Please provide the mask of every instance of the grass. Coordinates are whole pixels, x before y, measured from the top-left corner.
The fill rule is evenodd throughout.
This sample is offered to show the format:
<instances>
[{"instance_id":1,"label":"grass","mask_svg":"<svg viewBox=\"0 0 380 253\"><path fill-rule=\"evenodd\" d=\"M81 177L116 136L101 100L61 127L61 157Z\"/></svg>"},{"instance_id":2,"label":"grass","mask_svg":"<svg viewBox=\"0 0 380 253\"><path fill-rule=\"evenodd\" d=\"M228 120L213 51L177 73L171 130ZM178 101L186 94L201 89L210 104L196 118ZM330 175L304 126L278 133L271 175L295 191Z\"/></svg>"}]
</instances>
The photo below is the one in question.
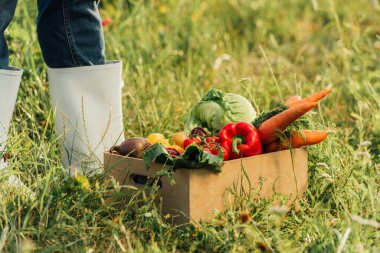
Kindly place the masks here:
<instances>
[{"instance_id":1,"label":"grass","mask_svg":"<svg viewBox=\"0 0 380 253\"><path fill-rule=\"evenodd\" d=\"M152 132L160 132L168 135L183 128L186 114L198 98L211 87L244 95L260 110L265 110L294 94L305 96L326 87L332 87L334 91L309 118L315 126L334 129L334 133L322 144L309 149L309 187L305 198L299 202L300 211L286 213L272 212L265 203L245 199L239 210L231 210L209 223L203 223L198 228L190 225L174 226L167 224L152 199L156 192L137 192L134 201L120 208L104 204L102 197L106 187L104 181L92 179L87 187L80 186L66 175L59 159L60 148L54 133L46 70L38 45L34 22L36 13L34 1L21 0L14 20L6 34L12 51L11 63L25 69L10 132L10 167L38 195L35 200L25 198L21 192L9 191L4 185L0 185L0 249L6 252L55 251L98 252L249 252L379 252L380 230L377 226L380 221L380 60L380 9L378 1L354 0L344 1L322 0L253 1L249 0L168 1L102 1L102 15L113 19L113 23L105 29L108 59L122 59L124 63L123 111L126 137L147 135ZM241 211L249 211L253 222L242 224L238 217Z\"/></svg>"}]
</instances>

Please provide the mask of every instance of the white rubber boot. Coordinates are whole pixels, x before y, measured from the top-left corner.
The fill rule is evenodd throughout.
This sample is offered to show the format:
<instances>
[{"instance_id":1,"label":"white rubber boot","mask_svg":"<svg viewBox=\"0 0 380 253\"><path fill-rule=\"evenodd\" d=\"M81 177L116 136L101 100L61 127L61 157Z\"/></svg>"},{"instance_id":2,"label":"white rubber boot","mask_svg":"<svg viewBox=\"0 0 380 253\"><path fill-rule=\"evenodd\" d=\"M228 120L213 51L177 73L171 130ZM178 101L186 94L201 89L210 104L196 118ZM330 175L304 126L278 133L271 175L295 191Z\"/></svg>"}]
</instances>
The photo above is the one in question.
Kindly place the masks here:
<instances>
[{"instance_id":1,"label":"white rubber boot","mask_svg":"<svg viewBox=\"0 0 380 253\"><path fill-rule=\"evenodd\" d=\"M5 155L8 136L8 131L14 108L17 97L18 92L23 71L18 69L12 69L6 70L0 69L0 173L8 177L8 182L10 186L19 186L23 185L18 179L7 170L7 165L4 159L4 155Z\"/></svg>"},{"instance_id":2,"label":"white rubber boot","mask_svg":"<svg viewBox=\"0 0 380 253\"><path fill-rule=\"evenodd\" d=\"M103 153L114 145L118 145L124 140L122 118L121 96L122 80L122 62L110 62L104 65L69 68L49 69L48 71L52 104L56 112L55 129L63 144L64 150L62 153L62 162L69 172L78 171L79 173L90 174L101 172L101 165L103 162Z\"/></svg>"}]
</instances>

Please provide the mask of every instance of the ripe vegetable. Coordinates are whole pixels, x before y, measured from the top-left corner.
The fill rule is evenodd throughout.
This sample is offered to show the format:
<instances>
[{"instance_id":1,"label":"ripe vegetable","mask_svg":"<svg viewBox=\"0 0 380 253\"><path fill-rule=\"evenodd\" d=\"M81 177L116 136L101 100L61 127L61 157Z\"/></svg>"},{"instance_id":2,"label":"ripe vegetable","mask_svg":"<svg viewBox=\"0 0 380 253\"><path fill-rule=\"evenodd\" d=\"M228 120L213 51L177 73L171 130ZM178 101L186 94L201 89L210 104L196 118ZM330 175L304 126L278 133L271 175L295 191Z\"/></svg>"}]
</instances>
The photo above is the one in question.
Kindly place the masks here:
<instances>
[{"instance_id":1,"label":"ripe vegetable","mask_svg":"<svg viewBox=\"0 0 380 253\"><path fill-rule=\"evenodd\" d=\"M294 107L301 104L308 102L317 102L319 101L328 95L333 90L329 89L325 89L308 97L300 100L294 101L289 101L285 104L290 107Z\"/></svg>"},{"instance_id":2,"label":"ripe vegetable","mask_svg":"<svg viewBox=\"0 0 380 253\"><path fill-rule=\"evenodd\" d=\"M230 159L230 157L231 153L229 149L227 149L220 144L208 144L206 147L209 149L211 154L219 156L220 151L221 151L223 156L223 160L226 161Z\"/></svg>"},{"instance_id":3,"label":"ripe vegetable","mask_svg":"<svg viewBox=\"0 0 380 253\"><path fill-rule=\"evenodd\" d=\"M220 151L223 155L223 160L228 160L230 156L230 151L221 145L219 137L215 136L210 136L203 139L203 143L204 151L208 152L214 155L219 156Z\"/></svg>"},{"instance_id":4,"label":"ripe vegetable","mask_svg":"<svg viewBox=\"0 0 380 253\"><path fill-rule=\"evenodd\" d=\"M227 124L231 122L252 122L256 115L256 112L248 100L240 95L231 93L225 93L216 89L212 89L206 93L203 97L194 107L189 114L186 122L185 131L190 132L193 128L198 127L206 128L211 131L220 130Z\"/></svg>"},{"instance_id":5,"label":"ripe vegetable","mask_svg":"<svg viewBox=\"0 0 380 253\"><path fill-rule=\"evenodd\" d=\"M288 109L289 109L289 107L282 104L280 104L270 110L261 112L254 120L252 123L258 130L261 125L261 124L274 116Z\"/></svg>"},{"instance_id":6,"label":"ripe vegetable","mask_svg":"<svg viewBox=\"0 0 380 253\"><path fill-rule=\"evenodd\" d=\"M215 136L208 136L210 137L206 137L205 140L206 143L218 143L219 141L219 137Z\"/></svg>"},{"instance_id":7,"label":"ripe vegetable","mask_svg":"<svg viewBox=\"0 0 380 253\"><path fill-rule=\"evenodd\" d=\"M179 146L174 144L174 146L173 144L170 148L174 149L180 153L180 154L184 152L184 149L183 148Z\"/></svg>"},{"instance_id":8,"label":"ripe vegetable","mask_svg":"<svg viewBox=\"0 0 380 253\"><path fill-rule=\"evenodd\" d=\"M184 151L182 147L178 145L171 145L168 140L164 137L164 135L157 133L151 133L147 138L147 139L152 145L157 143L161 143L166 149L175 149L177 152L181 153L185 152Z\"/></svg>"},{"instance_id":9,"label":"ripe vegetable","mask_svg":"<svg viewBox=\"0 0 380 253\"><path fill-rule=\"evenodd\" d=\"M168 153L172 158L176 158L180 156L180 152L174 148L166 148L166 149Z\"/></svg>"},{"instance_id":10,"label":"ripe vegetable","mask_svg":"<svg viewBox=\"0 0 380 253\"><path fill-rule=\"evenodd\" d=\"M328 135L325 131L315 130L301 130L297 131L293 131L291 134L290 138L279 140L277 140L269 144L265 145L264 149L266 153L273 152L281 150L285 150L291 148L301 148L299 147L314 145L319 143L326 139Z\"/></svg>"},{"instance_id":11,"label":"ripe vegetable","mask_svg":"<svg viewBox=\"0 0 380 253\"><path fill-rule=\"evenodd\" d=\"M219 142L219 138L216 136L207 136L201 137L196 135L192 135L197 137L190 138L185 140L184 145L185 150L187 147L191 145L195 145L200 148L202 148L203 151L214 155L219 156L220 150L222 153L225 161L229 159L229 153L226 149L221 146Z\"/></svg>"},{"instance_id":12,"label":"ripe vegetable","mask_svg":"<svg viewBox=\"0 0 380 253\"><path fill-rule=\"evenodd\" d=\"M283 131L296 120L305 114L312 109L317 106L318 102L307 102L288 109L274 116L263 122L260 126L258 130L260 135L260 138L263 144L267 144L272 142L278 138L279 131Z\"/></svg>"},{"instance_id":13,"label":"ripe vegetable","mask_svg":"<svg viewBox=\"0 0 380 253\"><path fill-rule=\"evenodd\" d=\"M185 132L177 132L179 133L175 133L172 138L174 143L175 144L182 148L184 147L184 142L188 137Z\"/></svg>"},{"instance_id":14,"label":"ripe vegetable","mask_svg":"<svg viewBox=\"0 0 380 253\"><path fill-rule=\"evenodd\" d=\"M266 144L263 145L263 149L264 153L269 153L279 151L280 142L281 141L277 140L273 142L272 143Z\"/></svg>"},{"instance_id":15,"label":"ripe vegetable","mask_svg":"<svg viewBox=\"0 0 380 253\"><path fill-rule=\"evenodd\" d=\"M328 135L325 131L311 130L303 130L301 131L293 131L290 138L288 140L284 140L280 142L280 148L281 150L286 149L290 147L295 148L297 148L305 146L314 145L319 143L326 139Z\"/></svg>"},{"instance_id":16,"label":"ripe vegetable","mask_svg":"<svg viewBox=\"0 0 380 253\"><path fill-rule=\"evenodd\" d=\"M214 144L210 146L203 146L202 149L203 151L211 154L217 156L219 156L220 149L222 151L223 155L223 160L225 160L225 161L229 159L230 152L227 151L224 147L218 146Z\"/></svg>"},{"instance_id":17,"label":"ripe vegetable","mask_svg":"<svg viewBox=\"0 0 380 253\"><path fill-rule=\"evenodd\" d=\"M199 127L195 127L195 128L191 130L190 135L190 137L193 137L191 138L195 137L200 136L198 137L203 137L210 134L206 129Z\"/></svg>"},{"instance_id":18,"label":"ripe vegetable","mask_svg":"<svg viewBox=\"0 0 380 253\"><path fill-rule=\"evenodd\" d=\"M258 131L256 129L252 124L244 122L237 123L230 123L223 127L219 134L219 139L222 147L231 152L230 153L229 159L238 159L236 158L258 155L262 153L262 148Z\"/></svg>"},{"instance_id":19,"label":"ripe vegetable","mask_svg":"<svg viewBox=\"0 0 380 253\"><path fill-rule=\"evenodd\" d=\"M199 143L200 145L201 141L200 139L195 137L196 138L190 138L185 140L184 143L184 149L186 149L189 145L194 144L198 145Z\"/></svg>"},{"instance_id":20,"label":"ripe vegetable","mask_svg":"<svg viewBox=\"0 0 380 253\"><path fill-rule=\"evenodd\" d=\"M170 147L171 146L168 140L162 134L158 133L152 133L146 138L149 142L149 143L153 145L153 144L160 143L166 148Z\"/></svg>"},{"instance_id":21,"label":"ripe vegetable","mask_svg":"<svg viewBox=\"0 0 380 253\"><path fill-rule=\"evenodd\" d=\"M286 101L286 105L288 105L296 102L301 100L302 99L301 96L297 95L291 97Z\"/></svg>"},{"instance_id":22,"label":"ripe vegetable","mask_svg":"<svg viewBox=\"0 0 380 253\"><path fill-rule=\"evenodd\" d=\"M133 157L137 158L141 158L143 153L151 144L144 138L137 137L133 137L124 141L118 146L113 147L111 150L111 153L113 150L119 153L120 155Z\"/></svg>"}]
</instances>

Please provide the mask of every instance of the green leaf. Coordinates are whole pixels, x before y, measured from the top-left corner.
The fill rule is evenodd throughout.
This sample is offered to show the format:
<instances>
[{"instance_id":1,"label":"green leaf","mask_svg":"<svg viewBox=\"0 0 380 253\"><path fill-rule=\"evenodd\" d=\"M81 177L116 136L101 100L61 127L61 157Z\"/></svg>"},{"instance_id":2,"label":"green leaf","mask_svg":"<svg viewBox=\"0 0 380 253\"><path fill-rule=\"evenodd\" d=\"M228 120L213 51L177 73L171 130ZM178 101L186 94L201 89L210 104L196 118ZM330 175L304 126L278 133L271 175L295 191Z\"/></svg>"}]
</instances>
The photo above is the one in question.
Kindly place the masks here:
<instances>
[{"instance_id":1,"label":"green leaf","mask_svg":"<svg viewBox=\"0 0 380 253\"><path fill-rule=\"evenodd\" d=\"M184 153L180 156L176 158L171 157L164 147L159 143L153 145L143 153L143 158L146 164L154 162L161 163L165 163L171 165L173 169L183 168L192 169L198 169L203 168L208 169L215 172L221 172L221 168L223 163L223 157L214 155L204 151L195 145L191 145L187 147Z\"/></svg>"},{"instance_id":2,"label":"green leaf","mask_svg":"<svg viewBox=\"0 0 380 253\"><path fill-rule=\"evenodd\" d=\"M145 163L150 163L154 162L161 163L165 163L171 165L173 164L174 160L161 143L156 143L148 148L143 154L142 157Z\"/></svg>"}]
</instances>

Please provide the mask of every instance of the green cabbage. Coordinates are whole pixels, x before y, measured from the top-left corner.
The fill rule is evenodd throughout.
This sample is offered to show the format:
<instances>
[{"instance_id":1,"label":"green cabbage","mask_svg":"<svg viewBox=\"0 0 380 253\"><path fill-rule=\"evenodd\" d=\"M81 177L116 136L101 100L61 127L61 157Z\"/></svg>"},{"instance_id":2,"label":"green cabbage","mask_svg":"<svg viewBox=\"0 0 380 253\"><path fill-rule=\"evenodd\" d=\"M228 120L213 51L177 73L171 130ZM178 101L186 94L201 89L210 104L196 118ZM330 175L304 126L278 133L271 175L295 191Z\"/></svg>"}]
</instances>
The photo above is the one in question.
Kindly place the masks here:
<instances>
[{"instance_id":1,"label":"green cabbage","mask_svg":"<svg viewBox=\"0 0 380 253\"><path fill-rule=\"evenodd\" d=\"M256 112L251 103L247 99L240 95L231 93L225 93L216 89L212 89L206 93L203 97L194 107L188 115L185 127L185 131L188 132L197 127L207 128L208 130L213 131L219 130L228 123L233 122L252 122L256 116Z\"/></svg>"}]
</instances>

